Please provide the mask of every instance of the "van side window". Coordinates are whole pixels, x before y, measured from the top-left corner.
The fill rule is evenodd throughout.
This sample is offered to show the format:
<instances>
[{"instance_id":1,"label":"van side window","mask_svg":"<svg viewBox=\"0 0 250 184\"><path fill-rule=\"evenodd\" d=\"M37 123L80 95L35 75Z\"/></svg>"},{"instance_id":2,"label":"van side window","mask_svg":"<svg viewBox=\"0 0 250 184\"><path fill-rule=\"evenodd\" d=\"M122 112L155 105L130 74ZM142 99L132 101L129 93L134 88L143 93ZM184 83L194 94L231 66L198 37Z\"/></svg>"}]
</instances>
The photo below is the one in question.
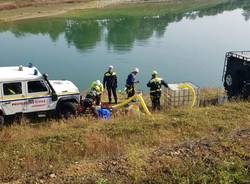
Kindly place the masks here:
<instances>
[{"instance_id":1,"label":"van side window","mask_svg":"<svg viewBox=\"0 0 250 184\"><path fill-rule=\"evenodd\" d=\"M4 95L15 95L22 94L22 86L21 82L16 82L18 83L7 83L3 84L3 87Z\"/></svg>"},{"instance_id":2,"label":"van side window","mask_svg":"<svg viewBox=\"0 0 250 184\"><path fill-rule=\"evenodd\" d=\"M43 92L47 92L48 90L45 83L42 81L31 81L29 82L28 83L28 93L32 93Z\"/></svg>"}]
</instances>

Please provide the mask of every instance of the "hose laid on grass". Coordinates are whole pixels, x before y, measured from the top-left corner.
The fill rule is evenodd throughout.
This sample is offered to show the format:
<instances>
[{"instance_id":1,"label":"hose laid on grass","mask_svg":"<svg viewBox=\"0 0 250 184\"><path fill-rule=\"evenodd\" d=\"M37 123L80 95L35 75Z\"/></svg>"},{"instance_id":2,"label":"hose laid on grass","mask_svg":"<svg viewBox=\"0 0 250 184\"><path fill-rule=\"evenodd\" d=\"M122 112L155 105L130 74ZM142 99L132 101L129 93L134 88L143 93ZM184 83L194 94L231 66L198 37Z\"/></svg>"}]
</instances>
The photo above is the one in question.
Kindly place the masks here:
<instances>
[{"instance_id":1,"label":"hose laid on grass","mask_svg":"<svg viewBox=\"0 0 250 184\"><path fill-rule=\"evenodd\" d=\"M114 108L120 108L126 105L136 99L139 101L143 109L147 115L151 115L151 114L147 107L143 98L141 94L137 95L135 95L132 97L126 100L119 104L112 106Z\"/></svg>"}]
</instances>

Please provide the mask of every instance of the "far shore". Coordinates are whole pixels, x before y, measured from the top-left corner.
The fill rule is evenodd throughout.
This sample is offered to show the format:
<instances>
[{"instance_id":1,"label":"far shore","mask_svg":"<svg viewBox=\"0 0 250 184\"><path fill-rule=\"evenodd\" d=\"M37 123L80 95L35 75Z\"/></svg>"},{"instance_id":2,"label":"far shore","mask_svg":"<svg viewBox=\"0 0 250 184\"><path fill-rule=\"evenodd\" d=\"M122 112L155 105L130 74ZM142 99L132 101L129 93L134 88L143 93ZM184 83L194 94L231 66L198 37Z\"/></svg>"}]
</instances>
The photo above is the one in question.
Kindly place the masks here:
<instances>
[{"instance_id":1,"label":"far shore","mask_svg":"<svg viewBox=\"0 0 250 184\"><path fill-rule=\"evenodd\" d=\"M77 10L94 9L98 9L113 5L116 5L122 3L122 1L113 1L105 0L101 1L97 0L91 0L87 1L72 1L72 3L68 3L64 1L63 1L56 3L51 4L53 3L44 4L46 3L36 4L31 4L23 3L25 4L19 6L14 2L10 3L9 7L14 7L9 9L7 5L5 10L1 10L1 4L2 6L7 3L1 3L1 0L0 3L0 21L6 22L15 21L19 20L30 19L55 16L64 14L71 11Z\"/></svg>"},{"instance_id":2,"label":"far shore","mask_svg":"<svg viewBox=\"0 0 250 184\"><path fill-rule=\"evenodd\" d=\"M143 0L62 0L52 1L48 0L39 2L32 3L26 0L21 1L5 0L0 0L0 22L11 22L21 20L49 17L65 18L66 17L81 17L95 15L102 15L117 14L124 13L124 11L129 15L131 8L135 8L139 7L143 9L142 11L137 11L131 10L137 14L148 14L149 11L154 13L163 12L163 7L160 6L164 3L164 12L173 12L180 9L184 7L190 7L190 9L198 7L212 6L218 4L227 2L227 0L188 0L184 1L172 0L151 0L147 1ZM118 11L121 10L121 12Z\"/></svg>"}]
</instances>

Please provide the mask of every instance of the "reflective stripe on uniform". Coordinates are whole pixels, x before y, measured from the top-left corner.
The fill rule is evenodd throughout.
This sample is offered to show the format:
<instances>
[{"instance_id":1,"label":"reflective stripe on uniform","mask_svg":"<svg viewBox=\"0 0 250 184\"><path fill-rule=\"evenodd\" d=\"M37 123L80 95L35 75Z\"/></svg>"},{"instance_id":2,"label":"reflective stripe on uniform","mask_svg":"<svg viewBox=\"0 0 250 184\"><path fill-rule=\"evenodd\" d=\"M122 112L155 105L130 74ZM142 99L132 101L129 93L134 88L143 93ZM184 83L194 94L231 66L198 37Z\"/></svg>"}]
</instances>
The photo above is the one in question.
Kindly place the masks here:
<instances>
[{"instance_id":1,"label":"reflective stripe on uniform","mask_svg":"<svg viewBox=\"0 0 250 184\"><path fill-rule=\"evenodd\" d=\"M111 76L115 76L117 74L115 72L109 73L111 72L107 72L105 75L105 76L110 77Z\"/></svg>"},{"instance_id":2,"label":"reflective stripe on uniform","mask_svg":"<svg viewBox=\"0 0 250 184\"><path fill-rule=\"evenodd\" d=\"M150 83L159 83L160 84L162 80L161 78L157 77L153 79L151 79Z\"/></svg>"},{"instance_id":3,"label":"reflective stripe on uniform","mask_svg":"<svg viewBox=\"0 0 250 184\"><path fill-rule=\"evenodd\" d=\"M132 92L133 90L133 88L129 88L131 89L127 89L127 92Z\"/></svg>"}]
</instances>

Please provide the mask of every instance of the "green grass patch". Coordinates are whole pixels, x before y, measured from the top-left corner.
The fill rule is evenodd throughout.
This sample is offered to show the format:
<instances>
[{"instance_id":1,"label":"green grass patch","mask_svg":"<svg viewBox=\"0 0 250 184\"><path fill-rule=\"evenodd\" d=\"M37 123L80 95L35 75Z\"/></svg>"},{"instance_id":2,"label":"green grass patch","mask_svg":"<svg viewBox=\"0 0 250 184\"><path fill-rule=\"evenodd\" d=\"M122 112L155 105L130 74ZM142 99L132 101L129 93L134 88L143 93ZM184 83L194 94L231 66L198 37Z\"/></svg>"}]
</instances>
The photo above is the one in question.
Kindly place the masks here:
<instances>
[{"instance_id":1,"label":"green grass patch","mask_svg":"<svg viewBox=\"0 0 250 184\"><path fill-rule=\"evenodd\" d=\"M113 7L108 7L100 9L78 10L71 11L63 15L57 16L55 17L62 18L71 18L92 19L96 19L111 18L118 17L116 18L124 17L128 17L149 16L155 16L159 15L160 16L168 14L175 13L174 14L182 12L193 11L197 10L201 8L207 8L212 7L219 4L229 2L226 0L213 0L209 1L205 0L193 1L195 0L189 0L180 2L175 0L173 1L169 1L165 3L152 3L124 4L123 6Z\"/></svg>"},{"instance_id":2,"label":"green grass patch","mask_svg":"<svg viewBox=\"0 0 250 184\"><path fill-rule=\"evenodd\" d=\"M109 121L102 121L80 118L62 122L48 122L48 126L15 125L3 129L0 133L0 182L7 182L20 181L24 183L31 182L60 183L139 183L239 183L246 183L250 181L249 155L250 141L250 103L236 102L226 104L222 106L214 106L191 109L173 109L155 114L151 117L130 115L113 118Z\"/></svg>"}]
</instances>

